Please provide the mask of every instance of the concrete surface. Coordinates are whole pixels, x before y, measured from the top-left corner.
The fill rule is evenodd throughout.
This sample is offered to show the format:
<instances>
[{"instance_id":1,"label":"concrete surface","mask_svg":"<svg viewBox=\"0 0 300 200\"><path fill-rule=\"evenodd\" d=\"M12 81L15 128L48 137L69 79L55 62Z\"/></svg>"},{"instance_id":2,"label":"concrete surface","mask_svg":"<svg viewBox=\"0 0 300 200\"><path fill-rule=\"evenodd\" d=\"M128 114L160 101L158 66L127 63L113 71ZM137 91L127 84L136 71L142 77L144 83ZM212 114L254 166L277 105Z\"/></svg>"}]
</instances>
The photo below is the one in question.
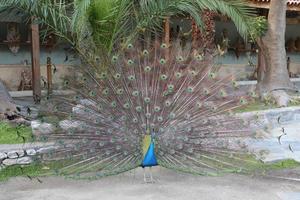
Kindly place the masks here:
<instances>
[{"instance_id":1,"label":"concrete surface","mask_svg":"<svg viewBox=\"0 0 300 200\"><path fill-rule=\"evenodd\" d=\"M223 177L207 177L184 174L158 167L153 170L153 177L158 180L153 184L143 182L143 173L142 169L138 169L116 176L104 178L96 181L68 180L53 177L40 179L44 182L40 183L36 180L32 181L26 178L16 178L4 183L0 183L0 199L3 200L107 200L168 200L226 200L275 200L279 199L288 200L300 200L300 182L287 181L276 179L256 177L250 177L238 175L227 175Z\"/></svg>"}]
</instances>

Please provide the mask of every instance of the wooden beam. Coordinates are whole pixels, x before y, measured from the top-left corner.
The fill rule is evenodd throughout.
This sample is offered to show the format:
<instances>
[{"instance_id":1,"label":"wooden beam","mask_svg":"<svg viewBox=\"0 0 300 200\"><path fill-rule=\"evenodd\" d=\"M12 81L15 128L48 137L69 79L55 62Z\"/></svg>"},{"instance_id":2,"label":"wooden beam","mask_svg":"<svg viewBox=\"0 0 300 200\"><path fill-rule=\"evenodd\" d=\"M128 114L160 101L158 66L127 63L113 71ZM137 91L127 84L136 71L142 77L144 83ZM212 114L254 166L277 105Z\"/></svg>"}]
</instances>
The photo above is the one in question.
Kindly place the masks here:
<instances>
[{"instance_id":1,"label":"wooden beam","mask_svg":"<svg viewBox=\"0 0 300 200\"><path fill-rule=\"evenodd\" d=\"M32 66L32 82L33 92L33 96L35 103L39 103L41 99L41 84L40 79L41 81L40 64L40 46L39 29L39 25L35 22L35 18L33 17L32 16L31 27L31 46Z\"/></svg>"},{"instance_id":2,"label":"wooden beam","mask_svg":"<svg viewBox=\"0 0 300 200\"><path fill-rule=\"evenodd\" d=\"M52 67L51 58L49 57L47 57L47 89L48 97L51 93L52 95Z\"/></svg>"},{"instance_id":3,"label":"wooden beam","mask_svg":"<svg viewBox=\"0 0 300 200\"><path fill-rule=\"evenodd\" d=\"M170 19L171 18L167 17L164 22L164 41L168 48L168 50L166 52L166 60L169 60L170 55L168 54L170 54L169 50L170 46Z\"/></svg>"}]
</instances>

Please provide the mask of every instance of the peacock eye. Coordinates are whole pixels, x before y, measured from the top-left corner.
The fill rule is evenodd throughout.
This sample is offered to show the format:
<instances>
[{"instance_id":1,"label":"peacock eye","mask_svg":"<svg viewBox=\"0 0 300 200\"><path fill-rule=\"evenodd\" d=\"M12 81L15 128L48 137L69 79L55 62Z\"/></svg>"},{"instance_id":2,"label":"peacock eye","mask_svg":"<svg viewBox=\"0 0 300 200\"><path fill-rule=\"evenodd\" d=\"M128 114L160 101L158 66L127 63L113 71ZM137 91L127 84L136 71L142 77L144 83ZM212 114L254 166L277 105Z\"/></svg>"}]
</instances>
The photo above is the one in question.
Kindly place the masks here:
<instances>
[{"instance_id":1,"label":"peacock eye","mask_svg":"<svg viewBox=\"0 0 300 200\"><path fill-rule=\"evenodd\" d=\"M114 75L115 79L120 79L121 75L122 74L117 73Z\"/></svg>"},{"instance_id":2,"label":"peacock eye","mask_svg":"<svg viewBox=\"0 0 300 200\"><path fill-rule=\"evenodd\" d=\"M129 109L130 107L130 102L129 104L128 102L123 105L123 106L125 109Z\"/></svg>"},{"instance_id":3,"label":"peacock eye","mask_svg":"<svg viewBox=\"0 0 300 200\"><path fill-rule=\"evenodd\" d=\"M170 84L167 86L168 90L172 91L174 89L174 85L172 84Z\"/></svg>"},{"instance_id":4,"label":"peacock eye","mask_svg":"<svg viewBox=\"0 0 300 200\"><path fill-rule=\"evenodd\" d=\"M177 56L176 60L179 62L183 62L183 60L184 60L182 56Z\"/></svg>"},{"instance_id":5,"label":"peacock eye","mask_svg":"<svg viewBox=\"0 0 300 200\"><path fill-rule=\"evenodd\" d=\"M215 79L216 78L216 74L212 72L210 72L208 76L210 77L208 78Z\"/></svg>"},{"instance_id":6,"label":"peacock eye","mask_svg":"<svg viewBox=\"0 0 300 200\"><path fill-rule=\"evenodd\" d=\"M142 107L141 106L137 106L136 109L137 112L141 112L142 111Z\"/></svg>"},{"instance_id":7,"label":"peacock eye","mask_svg":"<svg viewBox=\"0 0 300 200\"><path fill-rule=\"evenodd\" d=\"M155 106L154 108L155 112L158 112L162 109L158 106Z\"/></svg>"},{"instance_id":8,"label":"peacock eye","mask_svg":"<svg viewBox=\"0 0 300 200\"><path fill-rule=\"evenodd\" d=\"M100 78L102 79L106 79L107 77L107 73L103 72L100 74Z\"/></svg>"},{"instance_id":9,"label":"peacock eye","mask_svg":"<svg viewBox=\"0 0 300 200\"><path fill-rule=\"evenodd\" d=\"M133 47L133 45L132 44L128 44L127 47L127 49L132 49Z\"/></svg>"},{"instance_id":10,"label":"peacock eye","mask_svg":"<svg viewBox=\"0 0 300 200\"><path fill-rule=\"evenodd\" d=\"M160 76L161 80L167 80L168 76L164 74Z\"/></svg>"},{"instance_id":11,"label":"peacock eye","mask_svg":"<svg viewBox=\"0 0 300 200\"><path fill-rule=\"evenodd\" d=\"M117 104L116 101L112 101L111 103L111 107L116 108Z\"/></svg>"},{"instance_id":12,"label":"peacock eye","mask_svg":"<svg viewBox=\"0 0 300 200\"><path fill-rule=\"evenodd\" d=\"M151 116L151 113L146 113L145 115L148 120Z\"/></svg>"},{"instance_id":13,"label":"peacock eye","mask_svg":"<svg viewBox=\"0 0 300 200\"><path fill-rule=\"evenodd\" d=\"M118 96L119 95L123 94L124 90L122 89L118 89L117 92Z\"/></svg>"},{"instance_id":14,"label":"peacock eye","mask_svg":"<svg viewBox=\"0 0 300 200\"><path fill-rule=\"evenodd\" d=\"M149 52L147 50L143 50L143 54L144 56L149 55Z\"/></svg>"},{"instance_id":15,"label":"peacock eye","mask_svg":"<svg viewBox=\"0 0 300 200\"><path fill-rule=\"evenodd\" d=\"M221 97L227 97L227 94L225 90L223 89L221 89L219 93Z\"/></svg>"},{"instance_id":16,"label":"peacock eye","mask_svg":"<svg viewBox=\"0 0 300 200\"><path fill-rule=\"evenodd\" d=\"M81 79L82 79L82 81L86 82L87 80L87 78L83 76Z\"/></svg>"},{"instance_id":17,"label":"peacock eye","mask_svg":"<svg viewBox=\"0 0 300 200\"><path fill-rule=\"evenodd\" d=\"M194 92L194 88L190 86L187 88L187 92L189 93L193 93Z\"/></svg>"},{"instance_id":18,"label":"peacock eye","mask_svg":"<svg viewBox=\"0 0 300 200\"><path fill-rule=\"evenodd\" d=\"M93 97L96 96L96 92L95 91L91 91L89 94L89 96Z\"/></svg>"},{"instance_id":19,"label":"peacock eye","mask_svg":"<svg viewBox=\"0 0 300 200\"><path fill-rule=\"evenodd\" d=\"M108 95L109 93L109 89L107 88L105 88L102 92L103 95Z\"/></svg>"},{"instance_id":20,"label":"peacock eye","mask_svg":"<svg viewBox=\"0 0 300 200\"><path fill-rule=\"evenodd\" d=\"M157 118L158 122L162 122L163 121L163 117L161 116L160 116Z\"/></svg>"},{"instance_id":21,"label":"peacock eye","mask_svg":"<svg viewBox=\"0 0 300 200\"><path fill-rule=\"evenodd\" d=\"M138 119L137 118L133 118L132 122L133 120L133 123L138 123Z\"/></svg>"},{"instance_id":22,"label":"peacock eye","mask_svg":"<svg viewBox=\"0 0 300 200\"><path fill-rule=\"evenodd\" d=\"M144 100L146 104L147 102L147 104L151 102L151 99L149 97L145 97Z\"/></svg>"},{"instance_id":23,"label":"peacock eye","mask_svg":"<svg viewBox=\"0 0 300 200\"><path fill-rule=\"evenodd\" d=\"M203 60L203 56L199 54L195 56L196 60L201 61Z\"/></svg>"},{"instance_id":24,"label":"peacock eye","mask_svg":"<svg viewBox=\"0 0 300 200\"><path fill-rule=\"evenodd\" d=\"M137 91L133 91L132 94L133 96L137 97L139 94L139 92Z\"/></svg>"},{"instance_id":25,"label":"peacock eye","mask_svg":"<svg viewBox=\"0 0 300 200\"><path fill-rule=\"evenodd\" d=\"M121 116L120 120L123 121L124 121L128 118L124 115L122 116Z\"/></svg>"},{"instance_id":26,"label":"peacock eye","mask_svg":"<svg viewBox=\"0 0 300 200\"><path fill-rule=\"evenodd\" d=\"M175 75L176 78L178 79L182 77L182 73L178 72L176 72Z\"/></svg>"},{"instance_id":27,"label":"peacock eye","mask_svg":"<svg viewBox=\"0 0 300 200\"><path fill-rule=\"evenodd\" d=\"M145 72L150 72L151 71L151 67L150 66L146 66L144 69Z\"/></svg>"},{"instance_id":28,"label":"peacock eye","mask_svg":"<svg viewBox=\"0 0 300 200\"><path fill-rule=\"evenodd\" d=\"M129 65L133 65L134 63L134 61L130 59L127 61L128 66Z\"/></svg>"},{"instance_id":29,"label":"peacock eye","mask_svg":"<svg viewBox=\"0 0 300 200\"><path fill-rule=\"evenodd\" d=\"M174 119L176 115L174 114L176 113L171 112L169 115L170 120L171 119Z\"/></svg>"},{"instance_id":30,"label":"peacock eye","mask_svg":"<svg viewBox=\"0 0 300 200\"><path fill-rule=\"evenodd\" d=\"M234 81L232 81L232 86L236 88L237 86L238 88L238 84L237 81L232 80Z\"/></svg>"},{"instance_id":31,"label":"peacock eye","mask_svg":"<svg viewBox=\"0 0 300 200\"><path fill-rule=\"evenodd\" d=\"M254 98L258 96L257 95L255 91L251 91L250 90L249 95Z\"/></svg>"},{"instance_id":32,"label":"peacock eye","mask_svg":"<svg viewBox=\"0 0 300 200\"><path fill-rule=\"evenodd\" d=\"M162 64L162 65L166 64L166 60L162 58L161 60L160 58L160 64Z\"/></svg>"},{"instance_id":33,"label":"peacock eye","mask_svg":"<svg viewBox=\"0 0 300 200\"><path fill-rule=\"evenodd\" d=\"M134 75L130 75L129 77L128 75L128 80L132 81L135 80L135 76Z\"/></svg>"},{"instance_id":34,"label":"peacock eye","mask_svg":"<svg viewBox=\"0 0 300 200\"><path fill-rule=\"evenodd\" d=\"M189 74L192 76L196 76L197 74L197 72L193 70L189 71Z\"/></svg>"},{"instance_id":35,"label":"peacock eye","mask_svg":"<svg viewBox=\"0 0 300 200\"><path fill-rule=\"evenodd\" d=\"M65 82L64 80L64 85L67 86L69 85L69 81L67 79Z\"/></svg>"},{"instance_id":36,"label":"peacock eye","mask_svg":"<svg viewBox=\"0 0 300 200\"><path fill-rule=\"evenodd\" d=\"M210 93L209 89L205 88L204 87L203 92L205 95L209 95Z\"/></svg>"},{"instance_id":37,"label":"peacock eye","mask_svg":"<svg viewBox=\"0 0 300 200\"><path fill-rule=\"evenodd\" d=\"M240 104L244 105L247 104L247 100L246 99L242 97L241 99L240 97Z\"/></svg>"},{"instance_id":38,"label":"peacock eye","mask_svg":"<svg viewBox=\"0 0 300 200\"><path fill-rule=\"evenodd\" d=\"M166 102L165 100L165 106L168 107L172 104L171 103L168 99Z\"/></svg>"},{"instance_id":39,"label":"peacock eye","mask_svg":"<svg viewBox=\"0 0 300 200\"><path fill-rule=\"evenodd\" d=\"M167 44L163 43L161 44L161 48L165 49L166 47L167 49Z\"/></svg>"},{"instance_id":40,"label":"peacock eye","mask_svg":"<svg viewBox=\"0 0 300 200\"><path fill-rule=\"evenodd\" d=\"M117 56L113 56L112 58L112 62L116 62L118 59L118 57Z\"/></svg>"}]
</instances>

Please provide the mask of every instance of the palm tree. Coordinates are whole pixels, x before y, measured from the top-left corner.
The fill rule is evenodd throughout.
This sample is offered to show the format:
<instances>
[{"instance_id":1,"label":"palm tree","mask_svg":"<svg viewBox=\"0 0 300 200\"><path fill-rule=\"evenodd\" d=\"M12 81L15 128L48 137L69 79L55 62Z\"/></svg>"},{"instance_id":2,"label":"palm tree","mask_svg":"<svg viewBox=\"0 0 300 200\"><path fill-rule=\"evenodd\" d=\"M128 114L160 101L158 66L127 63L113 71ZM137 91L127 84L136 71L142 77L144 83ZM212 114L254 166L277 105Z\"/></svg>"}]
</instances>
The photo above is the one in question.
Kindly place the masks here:
<instances>
[{"instance_id":1,"label":"palm tree","mask_svg":"<svg viewBox=\"0 0 300 200\"><path fill-rule=\"evenodd\" d=\"M86 47L90 48L94 46L96 50L100 47L107 52L111 52L115 44L125 39L133 38L139 34L146 31L157 31L161 30L162 22L166 17L175 16L183 16L190 15L199 27L203 27L203 23L201 19L201 11L208 10L229 16L235 24L240 34L246 39L250 28L249 19L254 15L254 11L246 6L244 0L32 0L0 0L0 10L13 8L21 10L31 16L36 16L40 23L46 25L59 36L65 39L80 51ZM87 55L83 50L82 54Z\"/></svg>"}]
</instances>

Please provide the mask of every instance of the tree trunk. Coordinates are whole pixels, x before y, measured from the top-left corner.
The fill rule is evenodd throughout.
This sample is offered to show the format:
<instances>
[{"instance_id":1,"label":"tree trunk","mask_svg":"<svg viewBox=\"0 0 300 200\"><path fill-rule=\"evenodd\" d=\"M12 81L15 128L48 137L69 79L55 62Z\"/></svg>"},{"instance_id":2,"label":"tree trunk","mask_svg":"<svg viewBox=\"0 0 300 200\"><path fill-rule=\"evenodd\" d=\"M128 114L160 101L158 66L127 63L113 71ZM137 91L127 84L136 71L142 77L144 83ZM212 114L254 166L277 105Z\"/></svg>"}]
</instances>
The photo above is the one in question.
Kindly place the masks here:
<instances>
[{"instance_id":1,"label":"tree trunk","mask_svg":"<svg viewBox=\"0 0 300 200\"><path fill-rule=\"evenodd\" d=\"M278 90L296 90L289 78L287 67L286 57L285 42L286 18L287 0L272 0L270 4L270 8L268 18L268 30L265 36L257 40L261 54L259 58L259 63L265 66L265 70L263 66L259 66L259 73L261 73L258 78L257 90L261 96L271 93ZM275 99L278 104L278 95L274 95L277 97Z\"/></svg>"},{"instance_id":2,"label":"tree trunk","mask_svg":"<svg viewBox=\"0 0 300 200\"><path fill-rule=\"evenodd\" d=\"M16 116L17 110L16 105L14 103L6 88L2 82L0 80L0 120L6 119L14 116L15 114Z\"/></svg>"}]
</instances>

